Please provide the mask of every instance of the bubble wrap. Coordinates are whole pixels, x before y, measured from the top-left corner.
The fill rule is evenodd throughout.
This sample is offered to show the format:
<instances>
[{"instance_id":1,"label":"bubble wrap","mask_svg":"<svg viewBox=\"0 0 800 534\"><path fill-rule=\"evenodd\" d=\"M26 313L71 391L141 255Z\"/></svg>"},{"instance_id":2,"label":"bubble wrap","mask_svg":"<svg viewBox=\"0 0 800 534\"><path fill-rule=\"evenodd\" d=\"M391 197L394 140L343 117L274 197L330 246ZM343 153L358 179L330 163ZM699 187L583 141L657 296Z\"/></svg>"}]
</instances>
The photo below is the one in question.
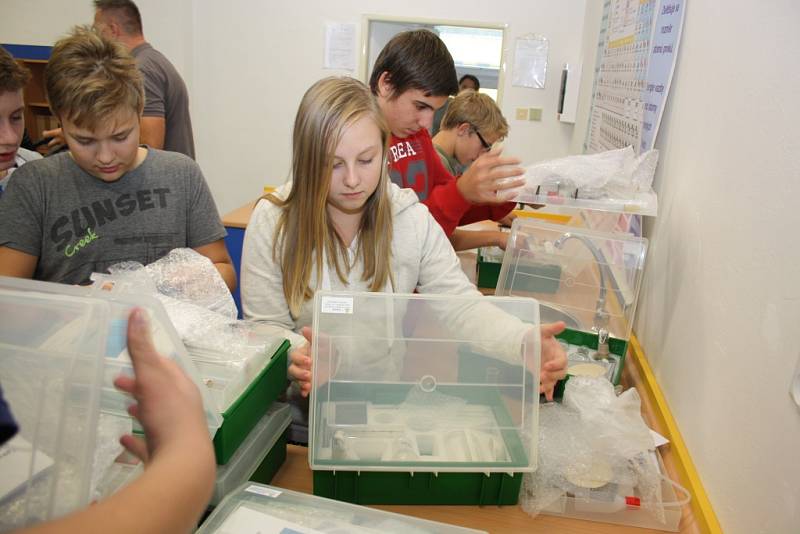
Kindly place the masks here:
<instances>
[{"instance_id":1,"label":"bubble wrap","mask_svg":"<svg viewBox=\"0 0 800 534\"><path fill-rule=\"evenodd\" d=\"M141 276L140 271L144 270L160 294L185 302L193 304L233 319L237 317L236 306L229 289L213 264L208 258L189 248L173 249L169 254L145 267L136 262L122 262L109 267L109 272L113 275L126 278Z\"/></svg>"},{"instance_id":2,"label":"bubble wrap","mask_svg":"<svg viewBox=\"0 0 800 534\"><path fill-rule=\"evenodd\" d=\"M520 500L523 510L534 516L553 504L567 492L577 499L596 499L599 492L607 491L613 496L617 485L636 489L641 498L642 506L653 512L656 518L663 523L665 519L661 493L661 476L657 466L651 462L649 452L654 446L649 430L640 416L640 398L633 388L616 397L611 383L606 380L584 377L573 377L567 382L563 404L549 404L542 406L540 413L538 470L524 477Z\"/></svg>"},{"instance_id":3,"label":"bubble wrap","mask_svg":"<svg viewBox=\"0 0 800 534\"><path fill-rule=\"evenodd\" d=\"M525 186L515 190L511 200L523 201L537 196L537 191L542 187L548 190L563 190L569 194L578 189L578 198L623 200L633 198L637 193L650 191L658 159L658 150L650 150L637 157L631 146L621 149L594 154L570 156L542 162L528 166L525 170Z\"/></svg>"}]
</instances>

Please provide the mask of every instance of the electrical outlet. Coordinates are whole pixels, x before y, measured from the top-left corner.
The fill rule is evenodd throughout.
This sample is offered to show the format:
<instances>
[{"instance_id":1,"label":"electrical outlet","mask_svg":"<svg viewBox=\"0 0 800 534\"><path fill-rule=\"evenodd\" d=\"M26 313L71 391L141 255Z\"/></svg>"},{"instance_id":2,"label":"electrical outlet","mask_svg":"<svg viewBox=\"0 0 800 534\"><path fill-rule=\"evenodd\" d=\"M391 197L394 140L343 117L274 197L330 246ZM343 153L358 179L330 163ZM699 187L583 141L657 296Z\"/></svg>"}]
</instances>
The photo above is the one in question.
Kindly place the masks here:
<instances>
[{"instance_id":1,"label":"electrical outlet","mask_svg":"<svg viewBox=\"0 0 800 534\"><path fill-rule=\"evenodd\" d=\"M519 120L527 120L528 118L528 109L526 108L517 108L516 111L516 119Z\"/></svg>"},{"instance_id":2,"label":"electrical outlet","mask_svg":"<svg viewBox=\"0 0 800 534\"><path fill-rule=\"evenodd\" d=\"M533 121L541 121L542 112L542 108L529 108L528 113L528 120Z\"/></svg>"}]
</instances>

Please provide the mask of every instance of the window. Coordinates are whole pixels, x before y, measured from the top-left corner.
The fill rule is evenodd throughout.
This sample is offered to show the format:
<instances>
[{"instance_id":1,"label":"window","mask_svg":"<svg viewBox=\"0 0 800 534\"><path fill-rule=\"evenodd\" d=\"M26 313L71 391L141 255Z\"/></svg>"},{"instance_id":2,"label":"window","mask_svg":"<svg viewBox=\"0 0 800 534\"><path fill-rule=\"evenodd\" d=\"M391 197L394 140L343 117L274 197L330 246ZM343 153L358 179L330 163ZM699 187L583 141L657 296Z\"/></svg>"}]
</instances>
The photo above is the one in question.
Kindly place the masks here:
<instances>
[{"instance_id":1,"label":"window","mask_svg":"<svg viewBox=\"0 0 800 534\"><path fill-rule=\"evenodd\" d=\"M362 47L364 51L361 64L362 79L367 80L378 54L386 43L396 34L406 30L425 28L435 32L444 42L454 59L457 74L459 78L467 73L477 77L481 86L480 92L488 94L500 105L501 70L504 32L504 25L489 25L478 23L472 25L468 23L452 23L445 21L407 20L373 16L366 16L364 36L366 46Z\"/></svg>"}]
</instances>

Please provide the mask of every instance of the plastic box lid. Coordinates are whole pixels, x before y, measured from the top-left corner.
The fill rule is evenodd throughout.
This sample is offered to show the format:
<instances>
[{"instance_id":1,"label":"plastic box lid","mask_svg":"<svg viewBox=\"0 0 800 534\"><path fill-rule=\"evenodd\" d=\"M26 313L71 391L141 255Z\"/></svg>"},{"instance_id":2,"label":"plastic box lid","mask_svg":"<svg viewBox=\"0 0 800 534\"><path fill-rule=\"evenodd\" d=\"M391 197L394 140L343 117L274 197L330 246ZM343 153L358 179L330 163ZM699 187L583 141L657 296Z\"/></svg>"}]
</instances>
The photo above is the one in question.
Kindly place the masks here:
<instances>
[{"instance_id":1,"label":"plastic box lid","mask_svg":"<svg viewBox=\"0 0 800 534\"><path fill-rule=\"evenodd\" d=\"M117 447L118 433L130 432L131 420L125 410L129 400L114 388L112 381L121 372L133 372L126 348L127 314L136 305L148 311L156 345L160 352L175 359L196 382L196 372L159 303L152 299L134 296L88 296L86 288L51 283L0 277L0 380L5 396L20 427L19 439L12 443L18 475L13 478L4 469L0 493L0 527L15 527L58 517L89 503L102 477L99 466L93 469L94 457L109 447ZM222 419L205 397L209 430L215 433ZM109 436L101 432L110 427Z\"/></svg>"},{"instance_id":2,"label":"plastic box lid","mask_svg":"<svg viewBox=\"0 0 800 534\"><path fill-rule=\"evenodd\" d=\"M225 466L218 466L214 491L210 505L216 505L229 493L249 478L255 471L267 455L291 422L291 416L290 405L283 403L274 403L253 429Z\"/></svg>"},{"instance_id":3,"label":"plastic box lid","mask_svg":"<svg viewBox=\"0 0 800 534\"><path fill-rule=\"evenodd\" d=\"M209 505L216 506L229 493L248 480L271 451L291 422L291 410L289 405L284 403L273 403L225 466L217 466L214 491ZM136 459L127 454L120 456L104 479L99 492L103 498L115 493L134 480L143 471L143 464Z\"/></svg>"},{"instance_id":4,"label":"plastic box lid","mask_svg":"<svg viewBox=\"0 0 800 534\"><path fill-rule=\"evenodd\" d=\"M342 471L451 472L532 472L535 468L538 421L538 378L540 355L538 303L534 299L470 296L334 292L317 292L312 337L314 359L310 417L309 463L314 470Z\"/></svg>"},{"instance_id":5,"label":"plastic box lid","mask_svg":"<svg viewBox=\"0 0 800 534\"><path fill-rule=\"evenodd\" d=\"M369 508L256 483L246 483L224 499L198 530L198 534L224 533L229 534L276 534L290 532L300 534L341 533L357 534L361 533L400 534L448 534L485 532L416 518Z\"/></svg>"},{"instance_id":6,"label":"plastic box lid","mask_svg":"<svg viewBox=\"0 0 800 534\"><path fill-rule=\"evenodd\" d=\"M267 365L284 340L281 330L270 325L260 325L245 321L233 320L208 334L217 338L205 345L195 344L186 344L187 351L198 370L198 374L210 392L220 414L225 414L231 406L245 391Z\"/></svg>"},{"instance_id":7,"label":"plastic box lid","mask_svg":"<svg viewBox=\"0 0 800 534\"><path fill-rule=\"evenodd\" d=\"M542 187L535 192L526 191L515 196L512 201L528 204L545 204L549 206L562 206L608 212L631 214L637 214L647 216L656 216L658 211L658 203L657 196L653 190L638 192L629 197L611 197L605 196L601 198L594 197L583 190L572 188L565 188L561 186Z\"/></svg>"},{"instance_id":8,"label":"plastic box lid","mask_svg":"<svg viewBox=\"0 0 800 534\"><path fill-rule=\"evenodd\" d=\"M524 297L533 297L539 301L541 321L545 323L564 320L569 328L586 332L605 328L613 338L629 340L631 332L647 250L647 240L627 234L602 232L548 223L526 218L517 218L513 223L496 288L496 295Z\"/></svg>"}]
</instances>

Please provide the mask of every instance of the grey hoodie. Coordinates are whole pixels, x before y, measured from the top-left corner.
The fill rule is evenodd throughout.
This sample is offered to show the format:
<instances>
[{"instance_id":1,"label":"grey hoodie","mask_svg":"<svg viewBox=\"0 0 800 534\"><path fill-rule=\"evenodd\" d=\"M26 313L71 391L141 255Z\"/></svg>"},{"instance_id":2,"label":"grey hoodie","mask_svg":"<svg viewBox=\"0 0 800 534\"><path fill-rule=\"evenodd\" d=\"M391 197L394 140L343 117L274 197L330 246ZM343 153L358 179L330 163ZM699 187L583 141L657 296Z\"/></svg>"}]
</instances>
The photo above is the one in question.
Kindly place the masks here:
<instances>
[{"instance_id":1,"label":"grey hoodie","mask_svg":"<svg viewBox=\"0 0 800 534\"><path fill-rule=\"evenodd\" d=\"M391 266L395 285L387 284L382 291L409 294L415 291L422 294L482 295L462 271L459 259L442 229L413 191L389 184L393 218L392 261ZM241 272L241 294L244 318L261 321L286 329L286 336L295 347L305 345L305 339L299 333L301 328L312 324L314 299L307 300L296 317L291 314L283 292L281 265L273 260L273 235L282 209L267 201L261 201L255 208L247 228L243 246ZM522 336L530 327L506 315L487 303L468 318L459 317L460 328L492 328L493 332L488 338L500 336L509 343L500 350L510 359L518 355ZM333 269L326 278L326 285L312 274L309 286L334 291L369 291L369 283L362 280L362 265L358 261L349 272L347 284L343 284ZM286 198L292 186L288 183L276 191L276 197Z\"/></svg>"}]
</instances>

